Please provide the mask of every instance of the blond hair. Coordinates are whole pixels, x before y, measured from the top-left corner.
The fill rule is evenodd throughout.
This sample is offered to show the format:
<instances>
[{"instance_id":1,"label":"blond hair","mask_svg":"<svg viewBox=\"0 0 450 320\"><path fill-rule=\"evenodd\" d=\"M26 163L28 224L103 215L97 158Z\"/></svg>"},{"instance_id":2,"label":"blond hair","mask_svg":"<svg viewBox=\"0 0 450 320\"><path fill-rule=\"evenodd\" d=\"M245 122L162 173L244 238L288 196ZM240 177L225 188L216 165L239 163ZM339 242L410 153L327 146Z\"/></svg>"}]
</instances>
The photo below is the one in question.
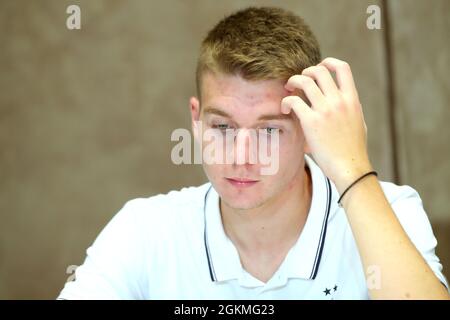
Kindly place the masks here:
<instances>
[{"instance_id":1,"label":"blond hair","mask_svg":"<svg viewBox=\"0 0 450 320\"><path fill-rule=\"evenodd\" d=\"M301 73L303 69L320 63L320 50L317 40L308 26L300 17L289 11L280 8L268 7L250 7L234 13L223 19L210 31L202 42L196 70L196 83L198 97L201 97L201 84L202 76L205 72L220 73L228 75L239 75L249 81L276 79L286 80L292 75Z\"/></svg>"}]
</instances>

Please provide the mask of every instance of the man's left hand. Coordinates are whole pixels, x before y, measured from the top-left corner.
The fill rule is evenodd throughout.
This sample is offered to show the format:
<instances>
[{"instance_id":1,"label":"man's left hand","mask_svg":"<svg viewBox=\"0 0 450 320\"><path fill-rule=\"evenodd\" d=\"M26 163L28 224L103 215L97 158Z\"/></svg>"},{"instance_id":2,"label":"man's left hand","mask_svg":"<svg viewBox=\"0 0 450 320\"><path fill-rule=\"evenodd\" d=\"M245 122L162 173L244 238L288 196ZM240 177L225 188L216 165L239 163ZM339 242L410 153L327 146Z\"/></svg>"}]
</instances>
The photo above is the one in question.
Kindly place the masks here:
<instances>
[{"instance_id":1,"label":"man's left hand","mask_svg":"<svg viewBox=\"0 0 450 320\"><path fill-rule=\"evenodd\" d=\"M282 100L281 111L288 114L292 108L300 120L307 144L314 159L325 174L334 182L340 193L352 182L364 173L372 170L368 156L366 139L367 131L362 109L351 71L350 66L346 62L333 58L326 58L320 64L304 69L301 75L293 75L284 86L289 91L301 90L309 101L311 107L299 96L295 95L287 96ZM330 72L336 73L337 83L336 84Z\"/></svg>"}]
</instances>

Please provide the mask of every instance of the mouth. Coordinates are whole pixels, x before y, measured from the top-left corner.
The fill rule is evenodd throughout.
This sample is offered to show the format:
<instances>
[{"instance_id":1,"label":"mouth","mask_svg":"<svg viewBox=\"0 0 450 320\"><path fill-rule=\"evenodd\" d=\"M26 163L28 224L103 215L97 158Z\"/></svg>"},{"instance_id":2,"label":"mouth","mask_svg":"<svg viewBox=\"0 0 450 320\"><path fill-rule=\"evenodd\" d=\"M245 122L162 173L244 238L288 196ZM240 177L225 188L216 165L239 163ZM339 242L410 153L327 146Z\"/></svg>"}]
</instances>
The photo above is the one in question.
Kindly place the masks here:
<instances>
[{"instance_id":1,"label":"mouth","mask_svg":"<svg viewBox=\"0 0 450 320\"><path fill-rule=\"evenodd\" d=\"M249 187L254 185L258 182L260 182L257 180L242 178L235 177L233 178L226 178L227 181L231 184L236 187Z\"/></svg>"}]
</instances>

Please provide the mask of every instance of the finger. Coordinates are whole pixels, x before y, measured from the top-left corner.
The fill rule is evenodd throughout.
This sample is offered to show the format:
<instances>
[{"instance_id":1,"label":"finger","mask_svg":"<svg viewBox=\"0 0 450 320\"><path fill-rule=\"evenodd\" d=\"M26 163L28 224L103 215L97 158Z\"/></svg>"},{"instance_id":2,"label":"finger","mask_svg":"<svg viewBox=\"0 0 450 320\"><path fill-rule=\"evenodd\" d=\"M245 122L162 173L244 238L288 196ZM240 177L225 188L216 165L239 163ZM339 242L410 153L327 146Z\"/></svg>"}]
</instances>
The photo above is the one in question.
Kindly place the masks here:
<instances>
[{"instance_id":1,"label":"finger","mask_svg":"<svg viewBox=\"0 0 450 320\"><path fill-rule=\"evenodd\" d=\"M290 77L285 86L286 90L293 91L296 89L301 89L305 94L308 99L311 103L314 108L319 108L325 105L326 102L323 94L313 79L307 76L303 75L295 75Z\"/></svg>"},{"instance_id":2,"label":"finger","mask_svg":"<svg viewBox=\"0 0 450 320\"><path fill-rule=\"evenodd\" d=\"M307 68L303 70L302 74L308 76L316 81L319 87L325 96L338 95L338 89L329 71L326 67L322 65L317 65L319 66L314 66Z\"/></svg>"},{"instance_id":3,"label":"finger","mask_svg":"<svg viewBox=\"0 0 450 320\"><path fill-rule=\"evenodd\" d=\"M293 109L297 116L300 120L308 118L311 114L313 112L310 107L306 104L304 100L297 96L288 96L284 98L283 98L281 102L281 109L282 113L287 114L291 112Z\"/></svg>"},{"instance_id":4,"label":"finger","mask_svg":"<svg viewBox=\"0 0 450 320\"><path fill-rule=\"evenodd\" d=\"M354 81L350 66L347 62L334 58L328 57L322 61L319 65L323 65L330 71L336 73L337 82L339 87L342 92L347 92L357 97L357 92Z\"/></svg>"}]
</instances>

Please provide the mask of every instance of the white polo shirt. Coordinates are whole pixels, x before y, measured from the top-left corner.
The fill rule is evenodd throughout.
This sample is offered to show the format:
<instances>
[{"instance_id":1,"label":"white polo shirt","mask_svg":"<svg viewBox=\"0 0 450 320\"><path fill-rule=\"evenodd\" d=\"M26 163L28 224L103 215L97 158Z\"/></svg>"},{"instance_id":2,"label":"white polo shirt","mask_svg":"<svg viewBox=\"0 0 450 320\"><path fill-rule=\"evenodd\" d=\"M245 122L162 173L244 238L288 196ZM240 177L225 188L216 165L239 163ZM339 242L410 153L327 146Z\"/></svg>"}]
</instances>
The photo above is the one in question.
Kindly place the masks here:
<instances>
[{"instance_id":1,"label":"white polo shirt","mask_svg":"<svg viewBox=\"0 0 450 320\"><path fill-rule=\"evenodd\" d=\"M279 268L266 284L244 271L236 248L224 232L219 207L219 196L210 183L197 187L191 187L161 195L131 200L122 208L103 230L87 252L86 260L76 271L76 280L67 283L57 299L369 299L365 274L352 232L343 209L337 205L338 194L334 186L310 157L305 156L312 175L313 191L311 206L306 223L296 243L290 250ZM435 250L437 243L418 193L410 187L381 182L384 191L404 229L442 283L448 286ZM376 270L372 270L375 283L377 278Z\"/></svg>"}]
</instances>

